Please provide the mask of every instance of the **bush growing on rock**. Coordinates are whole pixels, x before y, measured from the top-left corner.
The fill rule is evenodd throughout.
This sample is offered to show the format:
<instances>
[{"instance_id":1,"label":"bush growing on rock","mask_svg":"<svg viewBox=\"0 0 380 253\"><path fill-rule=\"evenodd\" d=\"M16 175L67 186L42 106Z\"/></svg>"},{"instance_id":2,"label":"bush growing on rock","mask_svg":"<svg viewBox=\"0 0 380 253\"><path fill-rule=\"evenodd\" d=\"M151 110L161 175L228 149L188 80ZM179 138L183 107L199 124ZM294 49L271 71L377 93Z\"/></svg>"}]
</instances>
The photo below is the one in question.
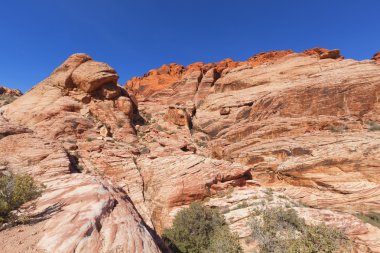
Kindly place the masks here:
<instances>
[{"instance_id":1,"label":"bush growing on rock","mask_svg":"<svg viewBox=\"0 0 380 253\"><path fill-rule=\"evenodd\" d=\"M25 203L38 197L39 197L41 192L39 188L32 177L28 175L1 175L0 178L0 225L9 221L12 217L11 211L16 210Z\"/></svg>"},{"instance_id":2,"label":"bush growing on rock","mask_svg":"<svg viewBox=\"0 0 380 253\"><path fill-rule=\"evenodd\" d=\"M335 252L341 248L343 242L347 240L347 239L341 231L328 227L324 224L314 225L307 225L304 219L300 218L294 209L284 209L279 207L276 207L254 212L251 223L252 233L252 237L259 245L259 253L304 253Z\"/></svg>"},{"instance_id":3,"label":"bush growing on rock","mask_svg":"<svg viewBox=\"0 0 380 253\"><path fill-rule=\"evenodd\" d=\"M174 220L171 228L164 231L163 239L172 250L177 253L202 253L206 252L215 253L238 253L242 252L237 235L232 234L222 215L216 210L204 206L199 203L194 203L189 206L191 207L179 211Z\"/></svg>"},{"instance_id":4,"label":"bush growing on rock","mask_svg":"<svg viewBox=\"0 0 380 253\"><path fill-rule=\"evenodd\" d=\"M1 94L0 97L0 101L4 101L3 102L2 104L4 105L9 104L16 100L18 98L15 96L8 95L4 94Z\"/></svg>"}]
</instances>

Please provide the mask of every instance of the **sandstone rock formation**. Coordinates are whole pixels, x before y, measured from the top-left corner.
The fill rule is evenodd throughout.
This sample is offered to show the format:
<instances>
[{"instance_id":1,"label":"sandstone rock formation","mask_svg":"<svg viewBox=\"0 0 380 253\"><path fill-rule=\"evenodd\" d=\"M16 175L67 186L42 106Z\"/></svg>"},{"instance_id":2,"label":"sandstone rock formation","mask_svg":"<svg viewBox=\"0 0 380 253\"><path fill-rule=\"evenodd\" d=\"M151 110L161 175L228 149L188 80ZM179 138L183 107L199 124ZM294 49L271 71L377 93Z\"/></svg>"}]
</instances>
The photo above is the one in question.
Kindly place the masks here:
<instances>
[{"instance_id":1,"label":"sandstone rock formation","mask_svg":"<svg viewBox=\"0 0 380 253\"><path fill-rule=\"evenodd\" d=\"M268 206L292 207L309 223L323 223L343 230L353 241L353 252L380 252L380 229L356 217L358 213L378 213L380 202L379 154L380 148L380 73L380 65L374 60L357 61L343 58L338 50L315 48L298 54L290 50L269 52L256 55L246 61L238 62L228 59L215 63L195 63L185 67L177 64L169 64L128 81L125 88L117 85L118 75L109 65L95 61L85 54L76 54L70 57L46 79L12 103L0 108L0 172L11 171L30 174L46 186L40 198L24 206L19 212L29 214L33 223L0 231L0 241L5 252L160 252L166 250L158 236L170 225L176 213L194 201L200 201L223 212L231 229L237 233L246 252L254 250L256 245L247 239L251 231L248 222L252 209Z\"/></svg>"},{"instance_id":2,"label":"sandstone rock formation","mask_svg":"<svg viewBox=\"0 0 380 253\"><path fill-rule=\"evenodd\" d=\"M121 188L113 185L105 178L93 173L85 174L84 162L81 161L81 153L92 150L101 156L103 146L108 142L97 132L98 126L107 127L111 130L111 141L120 138L127 138L133 134L131 122L133 118L133 104L127 95L110 100L93 95L87 103L82 102L85 93L95 91L110 83L115 84L117 77L114 70L107 65L93 61L88 55L78 54L72 56L50 76L14 102L0 109L0 159L3 171L11 171L15 173L28 173L45 186L41 197L36 200L32 206L26 207L25 212L32 216L32 225L17 233L17 237L6 237L18 227L0 233L0 238L4 252L147 252L162 252L158 246L159 240L142 219L127 195ZM38 227L33 240L21 241L15 241L34 227ZM96 144L80 149L93 139L97 139ZM114 89L123 89L115 85ZM23 245L15 248L17 244Z\"/></svg>"},{"instance_id":3,"label":"sandstone rock formation","mask_svg":"<svg viewBox=\"0 0 380 253\"><path fill-rule=\"evenodd\" d=\"M157 80L150 76L148 87L159 87L151 94L135 88L138 83L143 84L146 77L139 78L137 83L127 82L126 88L136 96L141 116L150 118L152 126L162 125L167 133L180 141L193 143L197 154L219 160L230 161L249 168L249 179L239 186L234 186L232 196L246 190L257 192L263 187L272 187L275 192L282 192L293 201L300 202L310 207L298 210L307 217L312 216L317 220L326 222L330 214L337 217L336 226L356 227L354 232L345 231L355 242L357 252L380 252L378 241L379 229L364 223L353 215L360 213L378 212L380 203L378 170L379 158L379 114L380 106L378 98L380 90L379 66L373 61L344 60L339 51L316 48L299 53L288 51L270 52L257 55L244 62L214 63L209 64L197 63L183 68L185 73L164 85L156 86ZM240 223L230 225L244 238L248 229L243 227L244 219L237 217ZM136 132L143 133L142 142L155 139L154 134L143 126ZM218 206L233 208L225 198ZM180 207L174 205L169 213L173 216ZM215 202L219 194L211 195L210 204ZM189 105L194 105L193 113L188 113ZM153 215L153 223L162 219ZM182 126L191 127L189 132L184 131ZM155 160L163 158L153 154ZM159 156L166 156L161 151Z\"/></svg>"}]
</instances>

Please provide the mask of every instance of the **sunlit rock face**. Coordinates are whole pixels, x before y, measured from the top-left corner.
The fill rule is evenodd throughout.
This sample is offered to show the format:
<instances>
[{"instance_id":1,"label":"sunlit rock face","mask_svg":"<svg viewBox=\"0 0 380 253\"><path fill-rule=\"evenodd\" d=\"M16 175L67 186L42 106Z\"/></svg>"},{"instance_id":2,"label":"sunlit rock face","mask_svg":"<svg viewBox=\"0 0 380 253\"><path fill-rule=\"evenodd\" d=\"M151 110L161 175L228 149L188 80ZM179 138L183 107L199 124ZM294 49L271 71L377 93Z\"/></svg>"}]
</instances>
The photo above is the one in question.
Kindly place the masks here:
<instances>
[{"instance_id":1,"label":"sunlit rock face","mask_svg":"<svg viewBox=\"0 0 380 253\"><path fill-rule=\"evenodd\" d=\"M149 74L126 83L126 87L137 98L141 115L150 117L153 123L139 128L138 133L151 149L151 156L161 160L174 141L193 144L197 154L214 159L228 161L247 167L255 184L246 184L234 187L237 195L240 189L257 189L258 185L280 191L293 200L301 202L310 207L301 212L308 212L322 221L327 219L325 215L319 215L315 208L332 212L345 212L341 218L349 223L357 224L357 232L347 232L355 241L360 252L379 252L379 245L372 240L378 237L378 228L363 223L351 215L360 212L378 212L380 203L379 154L380 70L377 53L372 60L357 61L343 58L339 50L314 48L301 53L289 51L270 52L257 55L244 62L235 62L231 60L226 64L215 63L209 64L197 63L183 68L181 76L174 81L162 82L158 75ZM232 226L238 233L244 221ZM217 206L229 206L229 200L225 199ZM154 131L157 125L161 126L166 131ZM145 93L153 86L157 91ZM172 141L163 142L161 135ZM177 207L169 213L176 214ZM163 145L155 145L154 139Z\"/></svg>"},{"instance_id":2,"label":"sunlit rock face","mask_svg":"<svg viewBox=\"0 0 380 253\"><path fill-rule=\"evenodd\" d=\"M126 192L95 171L97 165L84 156L96 155L94 162L105 163L115 154L103 154L112 150L107 148L108 143L114 147L115 140L135 140L134 129L132 125L134 106L125 90L117 85L117 74L110 66L93 60L85 54L75 54L68 59L47 78L14 102L0 109L0 149L1 173L28 173L44 186L42 196L32 203L25 211L37 220L23 229L13 228L0 232L0 238L4 252L161 252L159 239L145 223L129 198ZM117 96L108 96L114 90ZM26 237L24 242L15 239ZM119 157L118 161L122 161L124 157ZM94 167L89 168L88 162Z\"/></svg>"},{"instance_id":3,"label":"sunlit rock face","mask_svg":"<svg viewBox=\"0 0 380 253\"><path fill-rule=\"evenodd\" d=\"M232 230L238 233L246 253L255 250L255 244L247 240L250 234L249 216L253 209L268 206L292 207L311 224L324 222L329 226L341 229L353 240L355 252L380 252L380 229L356 218L355 213L378 212L380 203L379 153L380 145L380 67L376 54L372 60L360 61L344 59L338 50L314 48L298 54L290 50L268 52L256 55L245 61L239 62L228 59L215 63L195 63L185 67L177 64L169 64L128 81L126 87L118 86L118 74L109 65L96 61L86 54L73 54L47 78L16 100L0 108L0 173L28 173L45 186L41 197L25 205L19 212L33 216L33 224L6 229L0 232L0 242L5 252L161 252L166 250L159 236L165 228L170 227L176 213L194 201L202 201L207 205L221 210Z\"/></svg>"}]
</instances>

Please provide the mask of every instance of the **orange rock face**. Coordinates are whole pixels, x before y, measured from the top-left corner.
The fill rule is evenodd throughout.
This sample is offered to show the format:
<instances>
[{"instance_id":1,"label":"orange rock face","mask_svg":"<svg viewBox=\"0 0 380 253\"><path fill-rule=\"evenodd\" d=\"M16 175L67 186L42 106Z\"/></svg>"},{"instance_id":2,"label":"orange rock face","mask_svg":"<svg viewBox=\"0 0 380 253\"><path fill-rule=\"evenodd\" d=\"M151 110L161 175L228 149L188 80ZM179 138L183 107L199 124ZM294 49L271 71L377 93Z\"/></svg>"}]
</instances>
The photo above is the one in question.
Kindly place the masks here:
<instances>
[{"instance_id":1,"label":"orange rock face","mask_svg":"<svg viewBox=\"0 0 380 253\"><path fill-rule=\"evenodd\" d=\"M344 222L351 223L356 230L346 230L347 234L356 242L358 252L380 252L379 243L373 243L374 238L379 238L379 229L363 223L352 215L358 212L376 212L380 207L380 180L378 176L379 152L378 132L380 105L377 98L380 91L379 66L370 61L344 60L339 51L316 48L301 53L289 51L272 52L256 55L247 61L221 67L216 64L197 64L190 65L192 72L185 75L174 83L150 95L137 95L141 112L154 118L153 125L159 124L174 135L180 132L184 142L189 141L195 145L196 154L201 154L217 160L228 160L249 168L253 182L246 179L242 185L234 187L238 199L242 198L239 190L256 191L258 186L271 187L276 191L282 190L285 195L294 200L303 202L312 208L298 211L325 223L329 213L341 221L330 225L341 227ZM180 117L176 110L190 107L194 105L194 113L189 118L190 134L175 129ZM165 151L158 152L159 147L147 143L151 150L151 157L163 158ZM237 213L236 222L230 224L237 232L246 230ZM153 139L158 135L149 131L144 133L143 142ZM153 223L159 221L158 229L164 222L156 212L151 216ZM166 207L172 218L180 206L172 205L174 207ZM227 198L216 206L233 208ZM348 212L347 216L339 216L341 211ZM215 200L217 196L211 195L211 201ZM146 131L144 126L137 131ZM174 144L165 144L164 149ZM241 232L241 237L245 237L245 232ZM185 185L192 183L185 180ZM313 208L325 210L320 212ZM178 162L178 170L182 166ZM169 224L170 219L164 218Z\"/></svg>"},{"instance_id":2,"label":"orange rock face","mask_svg":"<svg viewBox=\"0 0 380 253\"><path fill-rule=\"evenodd\" d=\"M189 65L186 67L173 63L168 65L164 65L157 69L150 71L142 77L134 77L126 83L126 88L139 98L142 99L151 95L156 92L166 89L189 76L195 72L201 75L205 74L212 68L216 75L221 75L224 70L235 68L247 64L254 66L275 60L293 52L294 51L288 50L286 51L275 51L258 54L252 57L245 62L236 62L229 58L219 62L206 64L201 62L197 62Z\"/></svg>"},{"instance_id":3,"label":"orange rock face","mask_svg":"<svg viewBox=\"0 0 380 253\"><path fill-rule=\"evenodd\" d=\"M322 48L312 48L314 49L305 50L303 53L307 55L315 55L319 57L321 59L329 59L327 58L334 59L343 59L344 57L340 54L340 50L336 49L334 50L330 50Z\"/></svg>"},{"instance_id":4,"label":"orange rock face","mask_svg":"<svg viewBox=\"0 0 380 253\"><path fill-rule=\"evenodd\" d=\"M166 65L143 76L134 78L127 83L127 90L117 85L117 74L109 65L96 62L85 54L75 54L53 72L51 76L12 103L0 108L0 173L10 170L30 174L47 186L41 197L25 206L24 212L41 215L44 210L52 210L42 222L23 228L18 238L30 238L19 245L14 235L18 227L0 232L0 242L6 252L11 252L16 244L20 252L30 249L35 251L64 252L157 252L166 251L155 231L159 234L170 225L176 213L194 201L202 200L206 205L221 209L231 229L238 234L246 253L255 250L255 244L246 239L250 236L249 217L253 209L271 206L293 207L308 223L323 223L342 230L352 239L354 252L380 252L380 229L356 217L356 213L378 213L380 209L380 179L379 175L380 127L380 65L373 60L359 61L344 59L338 50L316 48L300 53L289 51L276 51L259 54L243 62L237 62L230 59L208 64L197 62L186 67L175 64Z\"/></svg>"},{"instance_id":5,"label":"orange rock face","mask_svg":"<svg viewBox=\"0 0 380 253\"><path fill-rule=\"evenodd\" d=\"M283 51L276 51L266 52L255 55L247 60L248 64L249 62L251 66L255 66L281 58L289 54L295 53L291 50L285 50Z\"/></svg>"},{"instance_id":6,"label":"orange rock face","mask_svg":"<svg viewBox=\"0 0 380 253\"><path fill-rule=\"evenodd\" d=\"M42 252L161 252L159 247L160 241L142 219L124 191L96 173L79 173L89 169L89 160L81 157L90 153L106 162L115 154L103 155L102 151L105 147L109 153L113 148L107 149L108 142L113 144L118 138L126 140L135 138L132 122L133 118L133 105L126 92L117 98L100 97L95 93L91 96L86 95L118 80L116 72L107 65L93 61L88 55L77 54L72 56L50 76L14 102L1 108L0 117L0 172L28 173L45 186L42 194L26 212L33 217L39 217L34 224L19 232L16 238L25 237L29 234L33 234L32 238L24 241L14 241L14 229L0 233L3 252ZM105 138L100 131L105 128L110 132ZM118 89L123 88L112 86Z\"/></svg>"}]
</instances>

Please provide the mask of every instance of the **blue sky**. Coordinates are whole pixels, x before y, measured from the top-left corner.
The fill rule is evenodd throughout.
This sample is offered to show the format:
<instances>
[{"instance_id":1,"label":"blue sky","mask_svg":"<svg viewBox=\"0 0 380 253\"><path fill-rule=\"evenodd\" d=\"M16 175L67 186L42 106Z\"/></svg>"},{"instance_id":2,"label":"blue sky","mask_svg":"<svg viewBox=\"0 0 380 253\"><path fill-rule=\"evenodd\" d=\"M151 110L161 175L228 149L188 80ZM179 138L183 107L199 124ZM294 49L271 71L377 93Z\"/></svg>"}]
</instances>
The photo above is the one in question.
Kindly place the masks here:
<instances>
[{"instance_id":1,"label":"blue sky","mask_svg":"<svg viewBox=\"0 0 380 253\"><path fill-rule=\"evenodd\" d=\"M229 57L238 60L244 60L257 53L270 50L289 49L300 51L317 46L329 48L339 48L347 58L360 59L367 59L380 49L380 0L236 0L232 1L220 0L123 0L67 0L63 1L51 0L2 0L0 11L0 84L13 88L19 88L24 92L45 78L70 55L77 52L87 53L97 60L106 62L116 69L120 76L119 82L124 84L130 77L143 74L166 63L175 62L186 65L196 61L213 62Z\"/></svg>"}]
</instances>

